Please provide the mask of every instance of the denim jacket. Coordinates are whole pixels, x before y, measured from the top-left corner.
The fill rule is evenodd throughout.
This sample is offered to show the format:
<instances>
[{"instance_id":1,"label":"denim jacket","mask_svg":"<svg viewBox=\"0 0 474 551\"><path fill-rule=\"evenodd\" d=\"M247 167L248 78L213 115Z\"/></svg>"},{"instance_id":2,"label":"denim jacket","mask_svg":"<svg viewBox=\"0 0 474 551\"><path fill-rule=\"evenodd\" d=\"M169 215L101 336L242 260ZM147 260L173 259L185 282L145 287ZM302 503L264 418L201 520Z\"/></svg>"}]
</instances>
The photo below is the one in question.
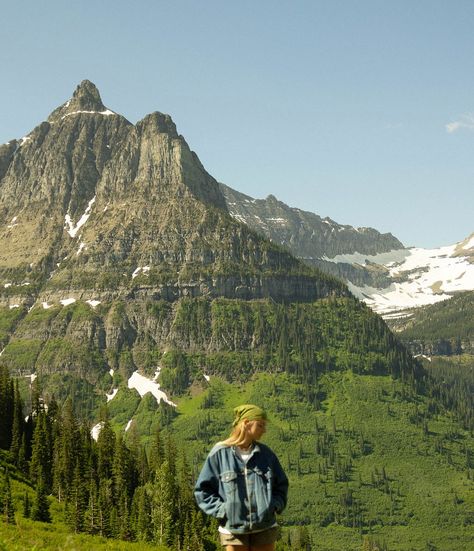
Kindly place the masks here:
<instances>
[{"instance_id":1,"label":"denim jacket","mask_svg":"<svg viewBox=\"0 0 474 551\"><path fill-rule=\"evenodd\" d=\"M269 447L259 443L254 446L247 463L242 462L234 447L217 444L208 455L197 481L194 492L197 503L204 512L217 518L226 529L233 533L240 534L267 529L275 524L275 513L280 513L286 507L288 487L288 480L276 456Z\"/></svg>"}]
</instances>

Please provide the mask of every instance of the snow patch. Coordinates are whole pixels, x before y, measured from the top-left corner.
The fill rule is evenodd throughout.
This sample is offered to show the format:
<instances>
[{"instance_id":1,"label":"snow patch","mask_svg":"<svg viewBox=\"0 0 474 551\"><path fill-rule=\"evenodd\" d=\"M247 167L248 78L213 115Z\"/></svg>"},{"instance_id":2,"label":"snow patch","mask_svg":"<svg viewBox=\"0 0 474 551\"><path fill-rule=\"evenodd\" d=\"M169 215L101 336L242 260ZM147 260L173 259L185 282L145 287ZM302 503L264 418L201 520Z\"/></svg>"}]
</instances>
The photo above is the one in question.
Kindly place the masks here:
<instances>
[{"instance_id":1,"label":"snow patch","mask_svg":"<svg viewBox=\"0 0 474 551\"><path fill-rule=\"evenodd\" d=\"M136 389L139 394L142 397L149 392L155 397L158 403L162 400L168 404L176 407L176 404L171 401L164 392L160 390L160 385L156 381L160 372L158 368L153 379L149 379L142 375L136 370L128 380L128 388L132 389L132 388Z\"/></svg>"},{"instance_id":2,"label":"snow patch","mask_svg":"<svg viewBox=\"0 0 474 551\"><path fill-rule=\"evenodd\" d=\"M91 430L91 435L94 440L97 441L100 433L104 425L104 423L102 422L98 422Z\"/></svg>"},{"instance_id":3,"label":"snow patch","mask_svg":"<svg viewBox=\"0 0 474 551\"><path fill-rule=\"evenodd\" d=\"M8 288L12 286L12 283L6 283L5 285L4 283L4 288Z\"/></svg>"},{"instance_id":4,"label":"snow patch","mask_svg":"<svg viewBox=\"0 0 474 551\"><path fill-rule=\"evenodd\" d=\"M118 388L114 388L111 393L107 394L106 393L107 401L107 402L111 401L116 395L118 391Z\"/></svg>"},{"instance_id":5,"label":"snow patch","mask_svg":"<svg viewBox=\"0 0 474 551\"><path fill-rule=\"evenodd\" d=\"M129 429L131 425L133 420L131 420L133 419L129 420L125 428L125 432L127 432Z\"/></svg>"},{"instance_id":6,"label":"snow patch","mask_svg":"<svg viewBox=\"0 0 474 551\"><path fill-rule=\"evenodd\" d=\"M96 300L92 299L88 299L90 300L86 300L86 304L87 303L93 308L97 307L100 303L101 305L101 301Z\"/></svg>"},{"instance_id":7,"label":"snow patch","mask_svg":"<svg viewBox=\"0 0 474 551\"><path fill-rule=\"evenodd\" d=\"M204 377L207 382L211 381L210 380L210 376L209 376L205 374L203 374Z\"/></svg>"},{"instance_id":8,"label":"snow patch","mask_svg":"<svg viewBox=\"0 0 474 551\"><path fill-rule=\"evenodd\" d=\"M76 299L74 298L70 298L66 299L60 300L60 302L63 306L67 306L76 302Z\"/></svg>"},{"instance_id":9,"label":"snow patch","mask_svg":"<svg viewBox=\"0 0 474 551\"><path fill-rule=\"evenodd\" d=\"M75 237L82 226L86 223L90 216L92 207L96 199L95 195L89 202L87 207L84 213L79 220L75 227L69 214L65 214L65 227L70 236L73 238Z\"/></svg>"},{"instance_id":10,"label":"snow patch","mask_svg":"<svg viewBox=\"0 0 474 551\"><path fill-rule=\"evenodd\" d=\"M106 116L115 115L117 114L112 111L108 109L107 109L103 111L94 111L80 110L65 114L65 115L61 117L61 121L67 117L72 116L78 114L98 114Z\"/></svg>"},{"instance_id":11,"label":"snow patch","mask_svg":"<svg viewBox=\"0 0 474 551\"><path fill-rule=\"evenodd\" d=\"M21 139L19 144L18 147L22 147L27 141L31 141L31 137L29 135L22 138Z\"/></svg>"},{"instance_id":12,"label":"snow patch","mask_svg":"<svg viewBox=\"0 0 474 551\"><path fill-rule=\"evenodd\" d=\"M37 374L33 373L29 375L24 376L27 378L30 378L30 382L31 384L36 380L37 376Z\"/></svg>"},{"instance_id":13,"label":"snow patch","mask_svg":"<svg viewBox=\"0 0 474 551\"><path fill-rule=\"evenodd\" d=\"M6 225L8 226L6 227L10 229L18 225L16 222L18 217L16 216L14 216L11 221L10 224Z\"/></svg>"},{"instance_id":14,"label":"snow patch","mask_svg":"<svg viewBox=\"0 0 474 551\"><path fill-rule=\"evenodd\" d=\"M52 307L53 305L48 304L48 302L42 302L42 305L43 309L48 309Z\"/></svg>"},{"instance_id":15,"label":"snow patch","mask_svg":"<svg viewBox=\"0 0 474 551\"><path fill-rule=\"evenodd\" d=\"M21 306L18 304L12 304L14 305L10 305L9 308L10 309L20 308L19 307Z\"/></svg>"},{"instance_id":16,"label":"snow patch","mask_svg":"<svg viewBox=\"0 0 474 551\"><path fill-rule=\"evenodd\" d=\"M85 243L83 242L81 242L78 251L77 249L76 255L79 255L85 247Z\"/></svg>"},{"instance_id":17,"label":"snow patch","mask_svg":"<svg viewBox=\"0 0 474 551\"><path fill-rule=\"evenodd\" d=\"M137 267L132 274L132 279L133 279L139 275L141 271L145 276L148 272L149 272L150 268L149 266L146 266L142 267Z\"/></svg>"},{"instance_id":18,"label":"snow patch","mask_svg":"<svg viewBox=\"0 0 474 551\"><path fill-rule=\"evenodd\" d=\"M109 372L110 376L113 377L114 375L114 369L110 369Z\"/></svg>"}]
</instances>

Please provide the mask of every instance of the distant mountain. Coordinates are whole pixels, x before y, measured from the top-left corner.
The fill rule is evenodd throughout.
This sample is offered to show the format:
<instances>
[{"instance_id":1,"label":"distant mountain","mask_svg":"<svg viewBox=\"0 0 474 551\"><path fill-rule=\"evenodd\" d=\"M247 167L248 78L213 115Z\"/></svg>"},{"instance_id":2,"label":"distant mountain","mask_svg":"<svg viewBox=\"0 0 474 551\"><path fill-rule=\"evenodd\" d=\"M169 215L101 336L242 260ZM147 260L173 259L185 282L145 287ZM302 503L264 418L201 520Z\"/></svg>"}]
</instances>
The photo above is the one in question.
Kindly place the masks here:
<instances>
[{"instance_id":1,"label":"distant mountain","mask_svg":"<svg viewBox=\"0 0 474 551\"><path fill-rule=\"evenodd\" d=\"M371 228L358 228L339 224L328 218L323 218L313 213L290 207L271 195L265 199L255 199L220 184L231 216L285 247L308 264L344 279L355 296L366 302L370 307L388 319L408 315L407 310L448 299L457 292L474 289L474 234L463 241L452 246L437 249L407 248L391 234L382 234Z\"/></svg>"},{"instance_id":2,"label":"distant mountain","mask_svg":"<svg viewBox=\"0 0 474 551\"><path fill-rule=\"evenodd\" d=\"M357 264L331 262L332 257L341 254L349 254L357 251L369 255L401 249L404 245L391 234L383 234L372 228L355 228L349 225L341 225L329 218L322 218L316 214L289 206L270 195L265 199L255 199L232 189L224 184L220 184L231 216L277 243L285 247L306 263L343 279L362 285L384 286L390 283L385 270L372 267L363 267Z\"/></svg>"},{"instance_id":3,"label":"distant mountain","mask_svg":"<svg viewBox=\"0 0 474 551\"><path fill-rule=\"evenodd\" d=\"M460 292L474 289L474 233L462 242L449 246L435 249L410 248L371 256L358 254L337 256L330 260L337 263L356 263L362 266L374 266L385 271L391 282L387 287L375 288L367 285L359 286L349 283L349 287L354 294L387 319L410 316L414 313L410 309L437 303L449 299Z\"/></svg>"}]
</instances>

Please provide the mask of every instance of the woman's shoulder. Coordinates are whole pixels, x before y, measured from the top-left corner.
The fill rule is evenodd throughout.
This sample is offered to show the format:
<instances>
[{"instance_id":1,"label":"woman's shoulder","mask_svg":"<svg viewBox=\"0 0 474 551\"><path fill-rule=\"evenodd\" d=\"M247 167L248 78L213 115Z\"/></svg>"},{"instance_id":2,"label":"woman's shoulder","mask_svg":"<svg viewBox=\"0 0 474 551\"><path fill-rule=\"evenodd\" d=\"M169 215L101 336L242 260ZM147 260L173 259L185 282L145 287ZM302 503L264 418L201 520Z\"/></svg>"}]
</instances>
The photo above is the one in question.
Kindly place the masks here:
<instances>
[{"instance_id":1,"label":"woman's shoulder","mask_svg":"<svg viewBox=\"0 0 474 551\"><path fill-rule=\"evenodd\" d=\"M209 453L209 457L211 457L220 451L230 449L230 447L224 443L223 442L219 442L215 444Z\"/></svg>"}]
</instances>

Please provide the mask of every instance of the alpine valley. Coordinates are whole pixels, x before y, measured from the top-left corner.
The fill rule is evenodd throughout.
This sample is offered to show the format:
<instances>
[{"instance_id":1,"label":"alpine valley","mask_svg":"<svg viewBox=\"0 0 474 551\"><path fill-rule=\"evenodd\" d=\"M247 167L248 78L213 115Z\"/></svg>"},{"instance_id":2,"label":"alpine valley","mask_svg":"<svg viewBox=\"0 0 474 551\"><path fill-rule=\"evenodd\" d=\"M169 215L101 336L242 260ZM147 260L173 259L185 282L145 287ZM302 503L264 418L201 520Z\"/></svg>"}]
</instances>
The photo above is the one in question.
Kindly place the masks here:
<instances>
[{"instance_id":1,"label":"alpine valley","mask_svg":"<svg viewBox=\"0 0 474 551\"><path fill-rule=\"evenodd\" d=\"M277 452L290 479L289 507L280 519L284 532L277 550L432 550L467 551L474 539L474 420L470 378L460 380L455 392L411 355L376 312L407 320L407 308L434 303L458 291L474 288L473 239L438 251L407 249L394 237L369 228L352 228L285 205L272 196L259 201L226 187L208 174L169 116L155 111L134 125L105 106L95 85L83 80L72 97L22 139L0 145L0 439L2 473L0 543L6 549L117 549L150 548L199 551L217 549L215 526L196 511L189 490L210 446L228 433L233 406L252 401L268 409L271 419L265 441ZM28 499L35 500L33 521L26 514ZM53 520L47 530L41 521Z\"/></svg>"}]
</instances>

